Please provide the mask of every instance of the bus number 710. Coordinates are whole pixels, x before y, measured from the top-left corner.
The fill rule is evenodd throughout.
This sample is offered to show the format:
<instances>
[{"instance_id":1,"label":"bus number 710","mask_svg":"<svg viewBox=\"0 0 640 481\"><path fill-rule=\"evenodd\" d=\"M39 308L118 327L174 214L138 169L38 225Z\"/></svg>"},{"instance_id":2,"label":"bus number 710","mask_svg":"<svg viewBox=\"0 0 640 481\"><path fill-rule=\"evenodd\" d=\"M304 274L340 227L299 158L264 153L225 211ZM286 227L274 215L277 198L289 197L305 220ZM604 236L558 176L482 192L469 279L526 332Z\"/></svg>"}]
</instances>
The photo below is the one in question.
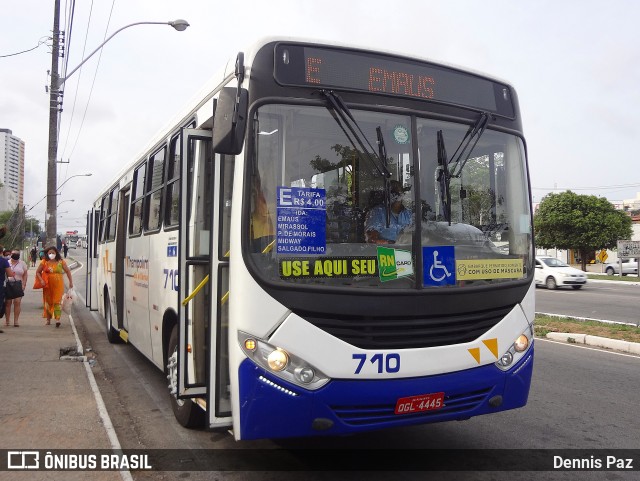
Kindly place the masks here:
<instances>
[{"instance_id":1,"label":"bus number 710","mask_svg":"<svg viewBox=\"0 0 640 481\"><path fill-rule=\"evenodd\" d=\"M178 280L179 276L178 274L178 270L164 268L163 272L165 276L164 287L166 290L167 286L167 281L171 282L168 289L178 291L179 289Z\"/></svg>"},{"instance_id":2,"label":"bus number 710","mask_svg":"<svg viewBox=\"0 0 640 481\"><path fill-rule=\"evenodd\" d=\"M372 364L377 364L377 372L380 373L386 372L387 373L397 373L400 369L400 355L397 353L390 353L385 355L381 353L376 353L370 357L369 362ZM351 358L359 360L359 363L355 371L355 374L359 374L363 367L367 358L367 354L353 354Z\"/></svg>"}]
</instances>

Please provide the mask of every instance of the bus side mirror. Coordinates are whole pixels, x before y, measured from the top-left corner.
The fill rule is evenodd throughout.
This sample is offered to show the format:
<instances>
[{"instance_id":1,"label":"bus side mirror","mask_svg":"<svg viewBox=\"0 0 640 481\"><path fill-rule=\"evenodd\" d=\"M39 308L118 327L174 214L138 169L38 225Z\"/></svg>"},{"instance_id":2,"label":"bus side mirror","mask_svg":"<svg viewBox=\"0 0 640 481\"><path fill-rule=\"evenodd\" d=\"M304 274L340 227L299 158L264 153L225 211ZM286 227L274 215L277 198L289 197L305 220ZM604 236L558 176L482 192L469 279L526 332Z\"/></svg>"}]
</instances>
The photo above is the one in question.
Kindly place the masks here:
<instances>
[{"instance_id":1,"label":"bus side mirror","mask_svg":"<svg viewBox=\"0 0 640 481\"><path fill-rule=\"evenodd\" d=\"M242 150L243 142L246 130L248 107L248 93L246 89L238 89L231 87L225 87L222 90L217 101L214 115L213 132L213 149L215 153L231 155L238 155Z\"/></svg>"}]
</instances>

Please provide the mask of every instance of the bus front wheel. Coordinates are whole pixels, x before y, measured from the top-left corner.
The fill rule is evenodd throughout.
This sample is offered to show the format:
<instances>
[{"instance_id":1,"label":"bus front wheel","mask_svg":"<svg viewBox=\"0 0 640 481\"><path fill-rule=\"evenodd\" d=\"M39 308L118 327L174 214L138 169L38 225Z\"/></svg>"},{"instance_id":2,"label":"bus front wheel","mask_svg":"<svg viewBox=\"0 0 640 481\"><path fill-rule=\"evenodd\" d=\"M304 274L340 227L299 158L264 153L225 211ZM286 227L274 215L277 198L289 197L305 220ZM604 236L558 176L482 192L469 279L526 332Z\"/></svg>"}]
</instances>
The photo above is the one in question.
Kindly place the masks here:
<instances>
[{"instance_id":1,"label":"bus front wheel","mask_svg":"<svg viewBox=\"0 0 640 481\"><path fill-rule=\"evenodd\" d=\"M205 419L205 412L197 405L189 399L177 399L178 388L177 384L178 356L178 330L177 325L172 329L168 344L167 355L168 355L166 369L167 379L169 380L170 400L174 415L180 424L187 428L197 428L203 426Z\"/></svg>"}]
</instances>

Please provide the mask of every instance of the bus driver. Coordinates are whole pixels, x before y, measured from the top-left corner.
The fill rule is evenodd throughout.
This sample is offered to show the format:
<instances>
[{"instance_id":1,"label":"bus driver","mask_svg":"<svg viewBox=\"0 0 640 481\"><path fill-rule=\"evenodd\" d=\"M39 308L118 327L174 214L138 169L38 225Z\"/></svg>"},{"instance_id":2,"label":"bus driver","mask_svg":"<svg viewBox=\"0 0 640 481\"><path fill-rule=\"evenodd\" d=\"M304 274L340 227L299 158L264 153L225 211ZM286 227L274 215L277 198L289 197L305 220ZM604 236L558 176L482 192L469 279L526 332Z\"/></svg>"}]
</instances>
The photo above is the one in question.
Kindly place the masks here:
<instances>
[{"instance_id":1,"label":"bus driver","mask_svg":"<svg viewBox=\"0 0 640 481\"><path fill-rule=\"evenodd\" d=\"M397 240L399 234L408 226L412 224L412 214L409 210L405 208L402 202L404 193L401 183L393 179L390 183L390 218L389 227L386 226L386 214L384 205L378 205L371 209L368 213L365 220L365 238L368 243L386 244L393 243Z\"/></svg>"}]
</instances>

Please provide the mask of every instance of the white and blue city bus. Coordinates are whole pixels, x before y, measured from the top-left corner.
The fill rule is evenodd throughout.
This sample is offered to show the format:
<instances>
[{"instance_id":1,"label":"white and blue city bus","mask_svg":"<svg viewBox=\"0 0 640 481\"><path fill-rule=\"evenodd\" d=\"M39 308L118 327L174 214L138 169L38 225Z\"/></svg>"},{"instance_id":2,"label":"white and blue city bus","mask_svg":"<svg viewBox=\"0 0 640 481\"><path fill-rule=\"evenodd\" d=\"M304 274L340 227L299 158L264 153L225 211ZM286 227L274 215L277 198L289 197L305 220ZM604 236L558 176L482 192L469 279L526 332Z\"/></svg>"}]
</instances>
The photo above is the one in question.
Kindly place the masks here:
<instances>
[{"instance_id":1,"label":"white and blue city bus","mask_svg":"<svg viewBox=\"0 0 640 481\"><path fill-rule=\"evenodd\" d=\"M110 341L127 340L167 374L174 413L182 426L231 426L236 439L348 434L382 428L464 419L525 406L532 376L534 303L532 217L526 153L516 92L508 83L474 72L421 59L341 45L289 39L266 39L238 55L193 104L147 146L98 197L89 215L89 305L104 315Z\"/></svg>"}]
</instances>

